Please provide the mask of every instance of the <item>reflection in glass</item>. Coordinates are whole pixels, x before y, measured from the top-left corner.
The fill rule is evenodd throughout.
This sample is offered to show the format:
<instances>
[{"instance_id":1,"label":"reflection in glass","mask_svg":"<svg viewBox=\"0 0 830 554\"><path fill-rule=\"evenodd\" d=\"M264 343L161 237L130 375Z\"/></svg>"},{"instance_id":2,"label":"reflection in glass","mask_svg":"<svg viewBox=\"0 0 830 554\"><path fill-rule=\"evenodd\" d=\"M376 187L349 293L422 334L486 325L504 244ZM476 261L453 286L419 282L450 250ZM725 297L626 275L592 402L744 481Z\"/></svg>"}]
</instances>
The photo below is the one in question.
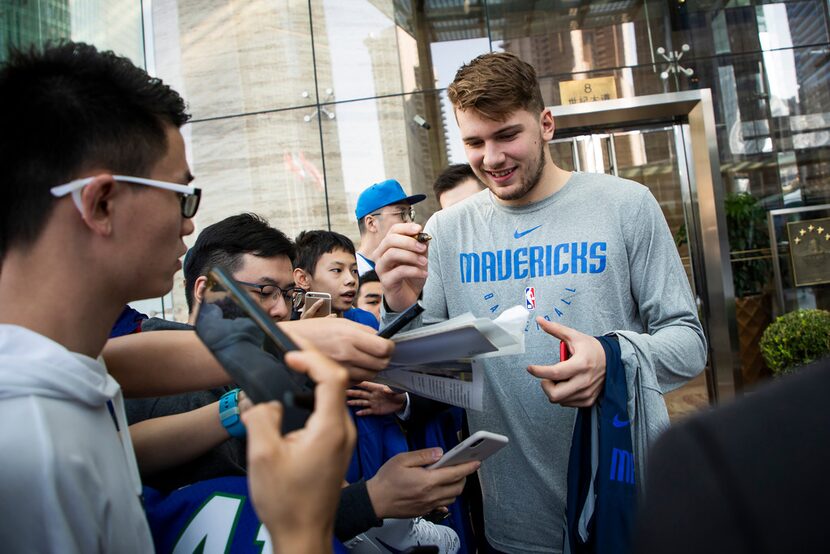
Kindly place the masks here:
<instances>
[{"instance_id":1,"label":"reflection in glass","mask_svg":"<svg viewBox=\"0 0 830 554\"><path fill-rule=\"evenodd\" d=\"M356 0L345 2L338 0L318 0L311 3L311 7L315 36L315 52L320 90L329 89L333 91L333 100L339 101L398 93L403 92L401 59L398 54L398 34L394 19L394 9L392 0L373 2L366 0Z\"/></svg>"},{"instance_id":2,"label":"reflection in glass","mask_svg":"<svg viewBox=\"0 0 830 554\"><path fill-rule=\"evenodd\" d=\"M244 212L254 212L291 237L306 229L328 227L328 207L333 211L345 209L343 196L336 191L329 191L327 202L319 138L320 128L317 117L306 123L304 117L310 109L302 108L265 114L196 122L183 127L192 172L196 177L194 183L203 189L201 208L194 220L196 232L184 240L191 246L201 229L226 217ZM176 278L173 292L176 319L187 320L181 279ZM338 122L323 120L322 124L329 129ZM338 160L327 161L335 172L338 168Z\"/></svg>"},{"instance_id":3,"label":"reflection in glass","mask_svg":"<svg viewBox=\"0 0 830 554\"><path fill-rule=\"evenodd\" d=\"M83 2L62 0L39 0L21 1L0 2L0 63L4 62L10 47L26 49L32 45L42 46L48 41L69 39L94 45L100 50L111 50L130 59L137 67L145 67L143 40L141 4L132 0L87 0Z\"/></svg>"},{"instance_id":4,"label":"reflection in glass","mask_svg":"<svg viewBox=\"0 0 830 554\"><path fill-rule=\"evenodd\" d=\"M154 0L152 4L153 42L157 74L186 97L195 119L248 113L315 103L316 99L308 4L307 0L262 0L254 2L228 2L224 0Z\"/></svg>"}]
</instances>

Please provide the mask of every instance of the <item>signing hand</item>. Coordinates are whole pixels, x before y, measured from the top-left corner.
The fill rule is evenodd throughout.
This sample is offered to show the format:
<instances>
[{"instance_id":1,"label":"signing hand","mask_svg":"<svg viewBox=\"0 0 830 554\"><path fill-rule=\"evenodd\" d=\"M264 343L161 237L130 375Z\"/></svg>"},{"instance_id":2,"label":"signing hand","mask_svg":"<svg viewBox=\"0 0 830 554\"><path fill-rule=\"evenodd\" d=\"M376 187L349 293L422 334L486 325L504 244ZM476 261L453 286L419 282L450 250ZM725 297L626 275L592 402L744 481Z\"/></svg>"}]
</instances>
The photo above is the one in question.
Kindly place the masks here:
<instances>
[{"instance_id":1,"label":"signing hand","mask_svg":"<svg viewBox=\"0 0 830 554\"><path fill-rule=\"evenodd\" d=\"M335 513L340 494L340 488L355 442L355 428L344 406L347 372L339 365L316 351L289 352L284 359L292 369L309 375L315 382L315 408L304 428L282 436L280 432L283 410L279 403L260 404L246 411L242 417L247 429L249 490L257 514L267 527L274 542L274 550L281 552L331 552ZM298 503L289 499L301 499Z\"/></svg>"},{"instance_id":2,"label":"signing hand","mask_svg":"<svg viewBox=\"0 0 830 554\"><path fill-rule=\"evenodd\" d=\"M404 408L407 396L403 393L395 393L386 385L365 381L346 391L346 395L349 399L346 404L353 407L362 407L355 414L359 416L374 415L383 415L392 414L397 412Z\"/></svg>"},{"instance_id":3,"label":"signing hand","mask_svg":"<svg viewBox=\"0 0 830 554\"><path fill-rule=\"evenodd\" d=\"M313 318L304 320L281 322L280 327L301 346L311 344L329 357L343 365L349 373L350 384L373 380L378 372L386 368L394 349L394 342L376 336L373 328L341 318Z\"/></svg>"},{"instance_id":4,"label":"signing hand","mask_svg":"<svg viewBox=\"0 0 830 554\"><path fill-rule=\"evenodd\" d=\"M568 327L537 317L536 321L544 331L566 343L571 354L568 360L551 365L532 365L527 368L532 375L541 379L541 386L550 402L571 407L588 407L594 404L604 385L606 365L605 352L598 340Z\"/></svg>"},{"instance_id":5,"label":"signing hand","mask_svg":"<svg viewBox=\"0 0 830 554\"><path fill-rule=\"evenodd\" d=\"M394 312L400 312L418 300L427 278L427 258L428 246L415 240L413 236L422 231L422 227L414 223L400 223L392 226L373 254L376 264L375 270L380 278L386 303Z\"/></svg>"}]
</instances>

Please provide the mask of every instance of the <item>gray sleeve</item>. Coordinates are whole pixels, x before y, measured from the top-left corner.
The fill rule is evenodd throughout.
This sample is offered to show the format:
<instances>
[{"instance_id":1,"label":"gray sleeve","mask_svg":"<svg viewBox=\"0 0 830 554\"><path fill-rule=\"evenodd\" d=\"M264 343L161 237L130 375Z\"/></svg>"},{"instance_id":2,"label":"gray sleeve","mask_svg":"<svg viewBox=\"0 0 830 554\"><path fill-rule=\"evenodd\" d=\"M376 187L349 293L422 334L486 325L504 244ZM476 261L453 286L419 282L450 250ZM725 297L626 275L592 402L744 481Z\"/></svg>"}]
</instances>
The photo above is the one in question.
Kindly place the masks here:
<instances>
[{"instance_id":1,"label":"gray sleeve","mask_svg":"<svg viewBox=\"0 0 830 554\"><path fill-rule=\"evenodd\" d=\"M445 234L442 238L437 217L433 216L426 224L425 231L433 237L428 254L428 276L423 293L423 302L425 309L423 316L424 324L434 324L448 319L447 303L443 283L442 260L442 241L451 240Z\"/></svg>"},{"instance_id":2,"label":"gray sleeve","mask_svg":"<svg viewBox=\"0 0 830 554\"><path fill-rule=\"evenodd\" d=\"M649 352L661 390L667 392L680 386L701 372L706 363L707 349L705 339L686 274L683 268L668 226L657 202L650 192L644 191L637 214L627 220L625 232L631 279L631 292L639 310L645 333L640 336L640 346Z\"/></svg>"}]
</instances>

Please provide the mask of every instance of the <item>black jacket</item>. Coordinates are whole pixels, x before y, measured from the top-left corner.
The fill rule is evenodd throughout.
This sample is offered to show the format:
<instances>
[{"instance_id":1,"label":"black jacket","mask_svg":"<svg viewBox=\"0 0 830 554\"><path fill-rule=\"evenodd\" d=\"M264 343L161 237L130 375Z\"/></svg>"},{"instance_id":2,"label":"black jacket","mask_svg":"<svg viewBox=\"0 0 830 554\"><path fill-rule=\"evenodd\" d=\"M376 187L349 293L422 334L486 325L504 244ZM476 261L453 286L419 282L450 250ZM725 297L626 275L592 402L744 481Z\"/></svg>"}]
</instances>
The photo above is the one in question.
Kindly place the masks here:
<instances>
[{"instance_id":1,"label":"black jacket","mask_svg":"<svg viewBox=\"0 0 830 554\"><path fill-rule=\"evenodd\" d=\"M754 554L790 552L826 552L830 547L829 500L830 494L830 362L829 358L801 369L799 373L782 378L726 406L694 418L668 431L657 443L652 453L647 481L645 505L641 513L635 553L705 553Z\"/></svg>"}]
</instances>

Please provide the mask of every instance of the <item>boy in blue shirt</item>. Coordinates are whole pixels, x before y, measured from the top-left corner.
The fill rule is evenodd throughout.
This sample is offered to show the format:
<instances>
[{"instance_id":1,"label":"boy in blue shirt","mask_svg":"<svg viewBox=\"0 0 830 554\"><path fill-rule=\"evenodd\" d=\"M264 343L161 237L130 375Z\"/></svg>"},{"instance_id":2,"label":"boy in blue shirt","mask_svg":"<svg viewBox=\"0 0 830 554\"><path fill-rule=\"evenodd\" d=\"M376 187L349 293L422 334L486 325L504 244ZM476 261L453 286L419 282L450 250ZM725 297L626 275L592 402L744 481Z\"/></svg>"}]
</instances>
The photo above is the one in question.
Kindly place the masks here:
<instances>
[{"instance_id":1,"label":"boy in blue shirt","mask_svg":"<svg viewBox=\"0 0 830 554\"><path fill-rule=\"evenodd\" d=\"M358 271L354 245L348 237L332 231L313 230L301 232L295 240L296 251L294 277L296 285L308 291L323 292L331 295L331 313L378 329L378 320L372 312L353 307L358 289ZM432 523L420 518L385 518L382 526L374 528L346 543L346 548L354 554L377 552L377 543L388 549L403 550L416 545L437 545L441 553L455 554L462 545L456 532L449 527ZM385 462L397 454L408 451L407 439L394 417L389 415L354 417L355 409L350 408L357 428L357 444L346 475L346 480L351 483L362 479L370 480Z\"/></svg>"},{"instance_id":2,"label":"boy in blue shirt","mask_svg":"<svg viewBox=\"0 0 830 554\"><path fill-rule=\"evenodd\" d=\"M331 309L333 314L378 329L378 321L372 313L353 307L358 289L358 271L354 244L349 238L336 232L322 230L302 231L295 240L297 254L295 262L294 277L296 285L308 291L323 292L331 295Z\"/></svg>"}]
</instances>

